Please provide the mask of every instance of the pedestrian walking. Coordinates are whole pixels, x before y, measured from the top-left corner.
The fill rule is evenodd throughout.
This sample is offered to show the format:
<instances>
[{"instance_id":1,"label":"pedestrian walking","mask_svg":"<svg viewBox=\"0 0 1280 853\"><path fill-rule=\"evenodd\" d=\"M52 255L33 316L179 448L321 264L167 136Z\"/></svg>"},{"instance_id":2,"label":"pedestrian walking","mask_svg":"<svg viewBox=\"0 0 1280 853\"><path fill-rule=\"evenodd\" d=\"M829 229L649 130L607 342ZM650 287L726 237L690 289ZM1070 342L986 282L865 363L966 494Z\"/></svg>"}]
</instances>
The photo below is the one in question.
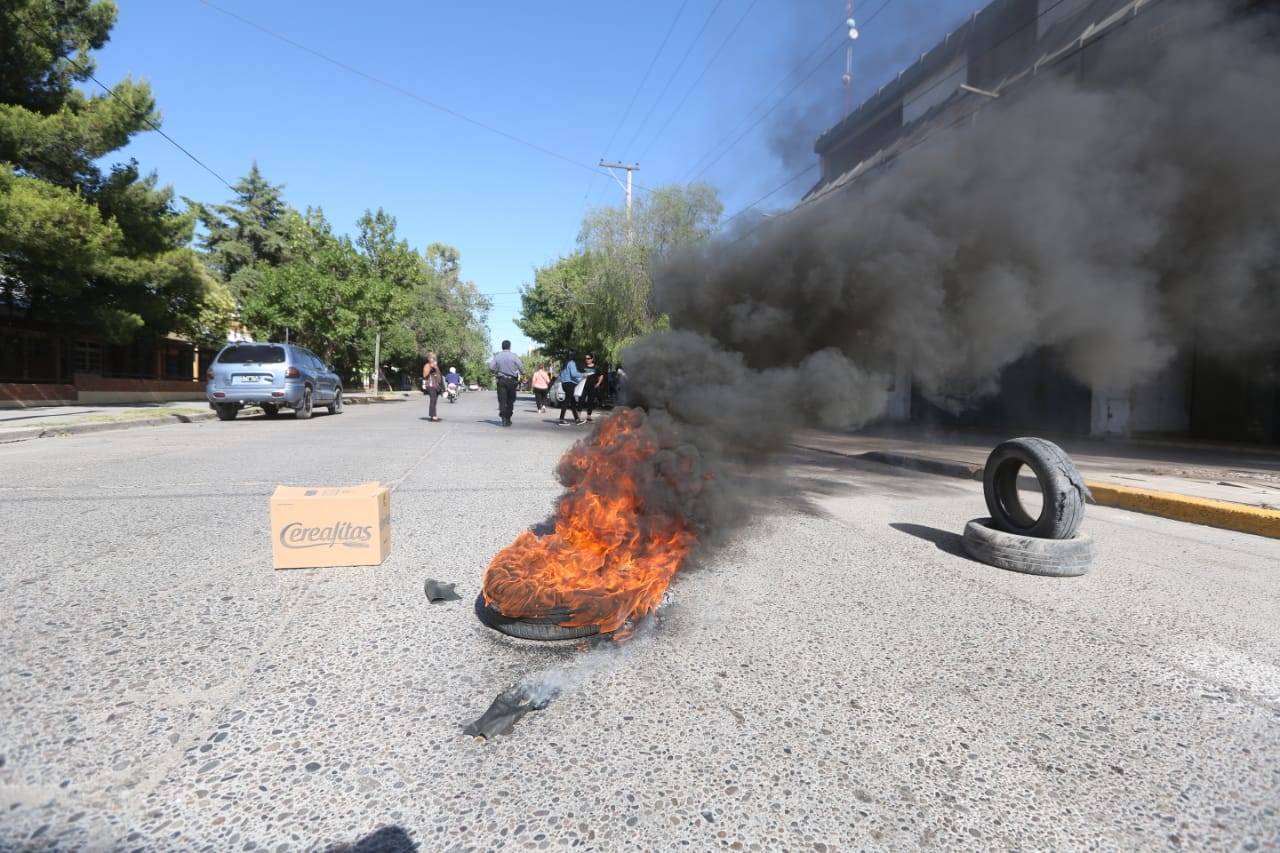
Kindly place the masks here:
<instances>
[{"instance_id":1,"label":"pedestrian walking","mask_svg":"<svg viewBox=\"0 0 1280 853\"><path fill-rule=\"evenodd\" d=\"M540 364L531 379L531 387L534 395L538 414L544 412L551 380L547 364Z\"/></svg>"},{"instance_id":2,"label":"pedestrian walking","mask_svg":"<svg viewBox=\"0 0 1280 853\"><path fill-rule=\"evenodd\" d=\"M585 375L579 369L576 362L576 354L571 351L567 354L564 366L560 372L558 377L562 387L564 396L561 405L560 415L558 423L565 426L568 422L565 418L566 409L572 411L575 425L583 423L580 414L575 394L575 389L578 383L584 379Z\"/></svg>"},{"instance_id":3,"label":"pedestrian walking","mask_svg":"<svg viewBox=\"0 0 1280 853\"><path fill-rule=\"evenodd\" d=\"M441 420L437 415L437 402L443 386L443 376L438 366L436 353L430 351L427 355L427 361L423 369L423 380L424 392L428 395L430 403L428 421L437 422Z\"/></svg>"},{"instance_id":4,"label":"pedestrian walking","mask_svg":"<svg viewBox=\"0 0 1280 853\"><path fill-rule=\"evenodd\" d=\"M511 342L503 339L500 352L495 353L489 364L489 369L496 377L500 420L503 427L511 427L515 400L520 378L526 371L520 359L510 351Z\"/></svg>"},{"instance_id":5,"label":"pedestrian walking","mask_svg":"<svg viewBox=\"0 0 1280 853\"><path fill-rule=\"evenodd\" d=\"M593 356L588 354L584 357L585 365L583 369L586 379L580 403L585 409L586 423L593 423L592 413L600 401L600 393L606 378L605 372L597 368Z\"/></svg>"}]
</instances>

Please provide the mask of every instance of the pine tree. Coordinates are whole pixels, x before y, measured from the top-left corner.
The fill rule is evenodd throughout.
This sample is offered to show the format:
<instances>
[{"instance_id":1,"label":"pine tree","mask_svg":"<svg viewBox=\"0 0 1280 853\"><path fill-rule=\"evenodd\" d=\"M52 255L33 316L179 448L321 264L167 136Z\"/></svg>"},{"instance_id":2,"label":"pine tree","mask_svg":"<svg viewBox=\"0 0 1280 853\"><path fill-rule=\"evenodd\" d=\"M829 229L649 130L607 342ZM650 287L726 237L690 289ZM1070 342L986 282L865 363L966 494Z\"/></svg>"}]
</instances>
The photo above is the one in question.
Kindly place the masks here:
<instances>
[{"instance_id":1,"label":"pine tree","mask_svg":"<svg viewBox=\"0 0 1280 853\"><path fill-rule=\"evenodd\" d=\"M264 178L255 162L247 175L231 188L236 198L224 205L195 205L205 232L200 244L206 253L206 262L218 277L229 286L237 298L243 301L260 281L265 268L278 266L288 260L289 227L285 216L290 209L282 199L283 185L273 185Z\"/></svg>"},{"instance_id":2,"label":"pine tree","mask_svg":"<svg viewBox=\"0 0 1280 853\"><path fill-rule=\"evenodd\" d=\"M188 244L194 232L194 217L174 210L172 189L158 188L156 176L142 176L135 161L117 164L104 172L96 162L125 146L135 134L157 127L160 118L148 85L127 79L116 84L108 94L87 94L76 86L90 81L96 71L89 52L105 45L117 14L116 5L106 0L0 0L0 298L11 311L33 319L89 328L106 341L127 342L142 332L155 337L174 331L216 334L222 330L201 328L219 322L220 293Z\"/></svg>"}]
</instances>

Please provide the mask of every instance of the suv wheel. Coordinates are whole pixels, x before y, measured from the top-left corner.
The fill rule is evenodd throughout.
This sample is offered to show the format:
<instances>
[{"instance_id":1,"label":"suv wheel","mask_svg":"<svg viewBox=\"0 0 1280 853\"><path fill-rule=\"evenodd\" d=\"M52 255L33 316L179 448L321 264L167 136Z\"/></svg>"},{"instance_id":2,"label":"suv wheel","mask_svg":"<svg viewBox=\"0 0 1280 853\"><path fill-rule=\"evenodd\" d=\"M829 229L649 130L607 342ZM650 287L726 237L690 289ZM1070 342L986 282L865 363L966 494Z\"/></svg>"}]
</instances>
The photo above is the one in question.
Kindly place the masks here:
<instances>
[{"instance_id":1,"label":"suv wheel","mask_svg":"<svg viewBox=\"0 0 1280 853\"><path fill-rule=\"evenodd\" d=\"M341 387L335 390L335 394L333 400L328 406L328 410L329 414L341 414L343 406Z\"/></svg>"},{"instance_id":2,"label":"suv wheel","mask_svg":"<svg viewBox=\"0 0 1280 853\"><path fill-rule=\"evenodd\" d=\"M215 404L215 409L218 419L222 421L228 421L233 420L236 416L239 408L234 404L225 403Z\"/></svg>"},{"instance_id":3,"label":"suv wheel","mask_svg":"<svg viewBox=\"0 0 1280 853\"><path fill-rule=\"evenodd\" d=\"M295 410L295 419L310 419L312 412L312 391L310 387L304 387L303 394L300 403Z\"/></svg>"}]
</instances>

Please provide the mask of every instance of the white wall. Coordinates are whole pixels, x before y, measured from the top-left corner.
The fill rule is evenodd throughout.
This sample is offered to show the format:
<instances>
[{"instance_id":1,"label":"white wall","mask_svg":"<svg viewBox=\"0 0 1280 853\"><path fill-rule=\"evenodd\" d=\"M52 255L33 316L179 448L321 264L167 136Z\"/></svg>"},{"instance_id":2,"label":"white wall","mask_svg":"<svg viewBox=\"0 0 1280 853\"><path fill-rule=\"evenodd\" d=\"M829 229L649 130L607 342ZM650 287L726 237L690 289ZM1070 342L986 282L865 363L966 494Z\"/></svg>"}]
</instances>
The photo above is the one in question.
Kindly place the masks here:
<instances>
[{"instance_id":1,"label":"white wall","mask_svg":"<svg viewBox=\"0 0 1280 853\"><path fill-rule=\"evenodd\" d=\"M1091 421L1090 434L1094 436L1127 436L1144 433L1186 433L1191 426L1187 395L1189 363L1185 357L1180 356L1149 380L1128 389L1092 388Z\"/></svg>"},{"instance_id":2,"label":"white wall","mask_svg":"<svg viewBox=\"0 0 1280 853\"><path fill-rule=\"evenodd\" d=\"M928 110L944 101L954 93L962 83L967 82L967 57L962 54L956 57L946 66L903 94L903 124L905 125L925 114Z\"/></svg>"}]
</instances>

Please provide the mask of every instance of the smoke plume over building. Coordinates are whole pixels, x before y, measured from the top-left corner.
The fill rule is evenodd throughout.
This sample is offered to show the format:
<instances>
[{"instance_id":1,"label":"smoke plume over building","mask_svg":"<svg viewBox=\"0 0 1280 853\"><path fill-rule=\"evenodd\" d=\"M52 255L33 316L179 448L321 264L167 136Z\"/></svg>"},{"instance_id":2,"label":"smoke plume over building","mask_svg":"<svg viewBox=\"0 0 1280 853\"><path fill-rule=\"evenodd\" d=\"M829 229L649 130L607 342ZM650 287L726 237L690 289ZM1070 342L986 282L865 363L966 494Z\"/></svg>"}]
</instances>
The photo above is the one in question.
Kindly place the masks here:
<instances>
[{"instance_id":1,"label":"smoke plume over building","mask_svg":"<svg viewBox=\"0 0 1280 853\"><path fill-rule=\"evenodd\" d=\"M880 416L891 377L903 370L924 395L994 393L1003 369L1030 353L1047 348L1068 375L1093 388L1127 388L1152 376L1183 348L1225 359L1277 347L1280 330L1280 59L1262 41L1255 23L1215 16L1219 4L1166 2L1161 26L1117 39L1087 76L1046 72L995 101L973 95L959 125L932 127L895 158L842 185L828 187L785 215L757 220L718 241L678 256L654 277L655 299L676 330L639 341L624 356L635 400L660 416L664 433L715 458L757 459L780 446L792 430L803 425L852 427Z\"/></svg>"}]
</instances>

